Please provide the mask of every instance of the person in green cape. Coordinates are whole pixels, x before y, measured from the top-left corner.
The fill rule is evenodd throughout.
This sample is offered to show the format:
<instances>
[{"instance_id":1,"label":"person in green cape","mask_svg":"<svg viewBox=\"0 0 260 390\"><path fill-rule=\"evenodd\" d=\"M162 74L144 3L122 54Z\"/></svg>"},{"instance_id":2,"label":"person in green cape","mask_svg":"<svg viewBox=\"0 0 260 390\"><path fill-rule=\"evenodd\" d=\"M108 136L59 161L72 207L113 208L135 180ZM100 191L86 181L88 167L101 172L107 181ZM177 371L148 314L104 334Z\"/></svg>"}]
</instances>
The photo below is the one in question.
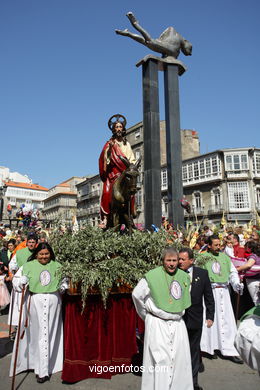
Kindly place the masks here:
<instances>
[{"instance_id":1,"label":"person in green cape","mask_svg":"<svg viewBox=\"0 0 260 390\"><path fill-rule=\"evenodd\" d=\"M178 253L174 248L170 247L164 250L162 254L162 259L163 265L156 268L148 272L139 282L133 291L132 297L138 314L145 322L145 332L143 357L142 390L174 390L172 389L188 390L193 389L193 384L189 341L185 324L182 318L187 308L191 305L190 290L190 278L188 274L178 268Z\"/></svg>"},{"instance_id":2,"label":"person in green cape","mask_svg":"<svg viewBox=\"0 0 260 390\"><path fill-rule=\"evenodd\" d=\"M38 383L42 383L49 380L49 375L62 370L63 360L63 333L61 308L60 283L59 273L61 266L55 259L55 256L51 247L48 243L40 243L28 260L17 272L13 281L14 288L19 291L26 285L28 292L24 307L24 337L20 340L18 357L16 369L16 374L26 370L34 370ZM10 370L10 376L13 372L14 355L13 353ZM29 327L25 326L27 316L29 319Z\"/></svg>"},{"instance_id":3,"label":"person in green cape","mask_svg":"<svg viewBox=\"0 0 260 390\"><path fill-rule=\"evenodd\" d=\"M9 263L9 269L10 273L14 275L13 277L15 278L15 274L20 267L27 262L28 258L31 256L37 245L38 241L38 237L34 232L30 232L27 237L26 247L21 249L17 250L16 254L12 257ZM16 327L18 326L19 314L21 298L21 294L16 291L12 291L11 297L10 308L8 318L8 324L14 325L15 330L12 334L11 338L14 339L15 337Z\"/></svg>"},{"instance_id":4,"label":"person in green cape","mask_svg":"<svg viewBox=\"0 0 260 390\"><path fill-rule=\"evenodd\" d=\"M212 358L216 357L215 351L219 351L223 358L227 359L235 363L241 364L244 362L239 358L239 354L234 346L234 342L237 330L236 323L231 303L230 295L228 287L230 283L236 293L242 295L243 291L243 283L240 282L238 272L231 261L229 256L224 253L220 252L221 243L218 235L213 235L208 238L208 250L200 256L205 259L203 263L199 263L198 266L207 270L208 272L214 298L215 302L215 320L212 327L208 328L204 323L202 330L201 345L201 351L207 354Z\"/></svg>"},{"instance_id":5,"label":"person in green cape","mask_svg":"<svg viewBox=\"0 0 260 390\"><path fill-rule=\"evenodd\" d=\"M9 269L11 272L16 271L24 264L26 263L28 259L32 254L37 245L38 241L38 237L35 232L30 232L27 237L26 247L18 250L14 256L12 258L9 264Z\"/></svg>"}]
</instances>

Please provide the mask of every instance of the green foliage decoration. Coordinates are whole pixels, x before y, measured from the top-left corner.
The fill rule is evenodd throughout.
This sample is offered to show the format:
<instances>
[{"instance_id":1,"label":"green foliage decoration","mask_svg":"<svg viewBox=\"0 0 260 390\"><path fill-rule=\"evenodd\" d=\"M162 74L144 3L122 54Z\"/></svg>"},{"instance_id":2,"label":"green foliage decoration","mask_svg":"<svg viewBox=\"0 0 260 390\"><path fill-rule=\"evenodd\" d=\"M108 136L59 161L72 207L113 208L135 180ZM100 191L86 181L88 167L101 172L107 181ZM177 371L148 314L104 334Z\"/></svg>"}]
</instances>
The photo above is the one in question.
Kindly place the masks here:
<instances>
[{"instance_id":1,"label":"green foliage decoration","mask_svg":"<svg viewBox=\"0 0 260 390\"><path fill-rule=\"evenodd\" d=\"M173 241L170 234L163 230L153 233L134 231L132 235L122 234L122 235L111 230L103 231L97 228L88 226L74 234L67 232L62 234L58 231L51 233L50 242L54 250L57 259L62 265L61 277L70 277L72 284L80 284L83 304L84 304L91 288L97 289L101 295L104 303L105 303L111 288L122 285L135 286L145 273L161 264L161 254L163 249L168 246L173 246L178 249L182 246L178 240Z\"/></svg>"},{"instance_id":2,"label":"green foliage decoration","mask_svg":"<svg viewBox=\"0 0 260 390\"><path fill-rule=\"evenodd\" d=\"M211 252L206 252L202 253L194 252L195 263L197 267L202 267L209 261L218 262L217 257L210 253Z\"/></svg>"}]
</instances>

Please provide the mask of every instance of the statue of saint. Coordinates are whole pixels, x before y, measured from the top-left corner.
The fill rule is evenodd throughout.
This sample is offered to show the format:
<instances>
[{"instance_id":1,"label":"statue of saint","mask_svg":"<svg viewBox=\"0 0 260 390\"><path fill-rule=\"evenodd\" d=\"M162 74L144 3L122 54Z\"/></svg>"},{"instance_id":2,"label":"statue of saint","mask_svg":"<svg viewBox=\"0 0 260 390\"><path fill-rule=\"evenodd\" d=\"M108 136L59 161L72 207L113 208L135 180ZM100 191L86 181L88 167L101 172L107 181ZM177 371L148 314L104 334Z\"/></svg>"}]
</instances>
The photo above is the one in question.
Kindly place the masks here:
<instances>
[{"instance_id":1,"label":"statue of saint","mask_svg":"<svg viewBox=\"0 0 260 390\"><path fill-rule=\"evenodd\" d=\"M117 114L111 117L108 122L108 126L112 132L112 137L108 140L104 146L99 158L99 171L101 179L103 182L103 190L101 200L100 208L101 222L100 227L106 230L111 210L112 192L114 183L119 176L128 168L129 164L134 164L136 160L130 144L126 139L126 128L125 130L126 123L126 119L123 115ZM134 196L130 206L134 208Z\"/></svg>"}]
</instances>

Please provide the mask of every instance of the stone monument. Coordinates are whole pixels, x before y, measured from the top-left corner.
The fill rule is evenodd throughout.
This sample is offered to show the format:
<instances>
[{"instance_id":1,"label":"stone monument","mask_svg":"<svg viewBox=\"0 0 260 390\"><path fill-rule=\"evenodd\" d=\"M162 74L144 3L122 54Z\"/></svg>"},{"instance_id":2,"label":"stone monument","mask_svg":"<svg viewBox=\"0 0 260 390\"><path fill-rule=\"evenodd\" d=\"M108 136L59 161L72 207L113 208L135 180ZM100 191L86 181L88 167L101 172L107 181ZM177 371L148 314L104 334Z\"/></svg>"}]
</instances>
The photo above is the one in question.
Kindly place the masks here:
<instances>
[{"instance_id":1,"label":"stone monument","mask_svg":"<svg viewBox=\"0 0 260 390\"><path fill-rule=\"evenodd\" d=\"M154 51L162 54L162 58L152 55L148 55L138 62L136 66L142 65L143 85L143 113L144 135L144 184L145 206L145 225L147 229L151 229L152 223L160 227L162 214L161 207L161 177L160 154L160 127L159 104L158 81L158 70L164 71L165 105L166 135L167 163L168 191L168 216L169 222L175 225L184 225L184 213L180 203L183 195L182 174L181 140L180 129L179 91L178 77L186 71L185 65L177 59L181 51L185 55L191 55L192 51L192 44L181 36L173 27L169 27L161 34L159 38L153 39L150 35L139 23L132 12L128 12L127 17L132 25L141 35L133 33L128 30L115 30L117 34L129 37L142 44Z\"/></svg>"}]
</instances>

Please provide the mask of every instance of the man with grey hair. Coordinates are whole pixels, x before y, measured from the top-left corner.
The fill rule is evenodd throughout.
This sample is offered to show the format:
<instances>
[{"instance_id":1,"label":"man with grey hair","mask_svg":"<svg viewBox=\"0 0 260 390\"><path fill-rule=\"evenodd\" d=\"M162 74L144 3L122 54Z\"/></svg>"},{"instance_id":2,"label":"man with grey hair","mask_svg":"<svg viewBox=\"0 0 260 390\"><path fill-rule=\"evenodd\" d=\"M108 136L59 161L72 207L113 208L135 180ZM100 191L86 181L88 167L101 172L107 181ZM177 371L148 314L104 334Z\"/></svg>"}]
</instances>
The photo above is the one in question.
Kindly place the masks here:
<instances>
[{"instance_id":1,"label":"man with grey hair","mask_svg":"<svg viewBox=\"0 0 260 390\"><path fill-rule=\"evenodd\" d=\"M182 318L186 309L191 305L190 292L190 278L188 274L178 268L178 253L175 248L169 247L164 250L162 256L162 265L146 273L136 286L132 294L134 303L138 314L145 322L145 330L143 360L142 390L172 390L174 389L189 390L193 388L189 342L186 327Z\"/></svg>"},{"instance_id":2,"label":"man with grey hair","mask_svg":"<svg viewBox=\"0 0 260 390\"><path fill-rule=\"evenodd\" d=\"M179 252L179 268L188 273L191 280L191 306L186 311L184 316L189 338L191 355L194 390L202 390L202 387L198 383L198 374L200 366L200 345L203 323L203 300L204 300L206 312L206 325L209 329L213 324L215 309L215 304L210 281L207 270L194 266L194 255L192 250L188 247L183 247Z\"/></svg>"}]
</instances>

